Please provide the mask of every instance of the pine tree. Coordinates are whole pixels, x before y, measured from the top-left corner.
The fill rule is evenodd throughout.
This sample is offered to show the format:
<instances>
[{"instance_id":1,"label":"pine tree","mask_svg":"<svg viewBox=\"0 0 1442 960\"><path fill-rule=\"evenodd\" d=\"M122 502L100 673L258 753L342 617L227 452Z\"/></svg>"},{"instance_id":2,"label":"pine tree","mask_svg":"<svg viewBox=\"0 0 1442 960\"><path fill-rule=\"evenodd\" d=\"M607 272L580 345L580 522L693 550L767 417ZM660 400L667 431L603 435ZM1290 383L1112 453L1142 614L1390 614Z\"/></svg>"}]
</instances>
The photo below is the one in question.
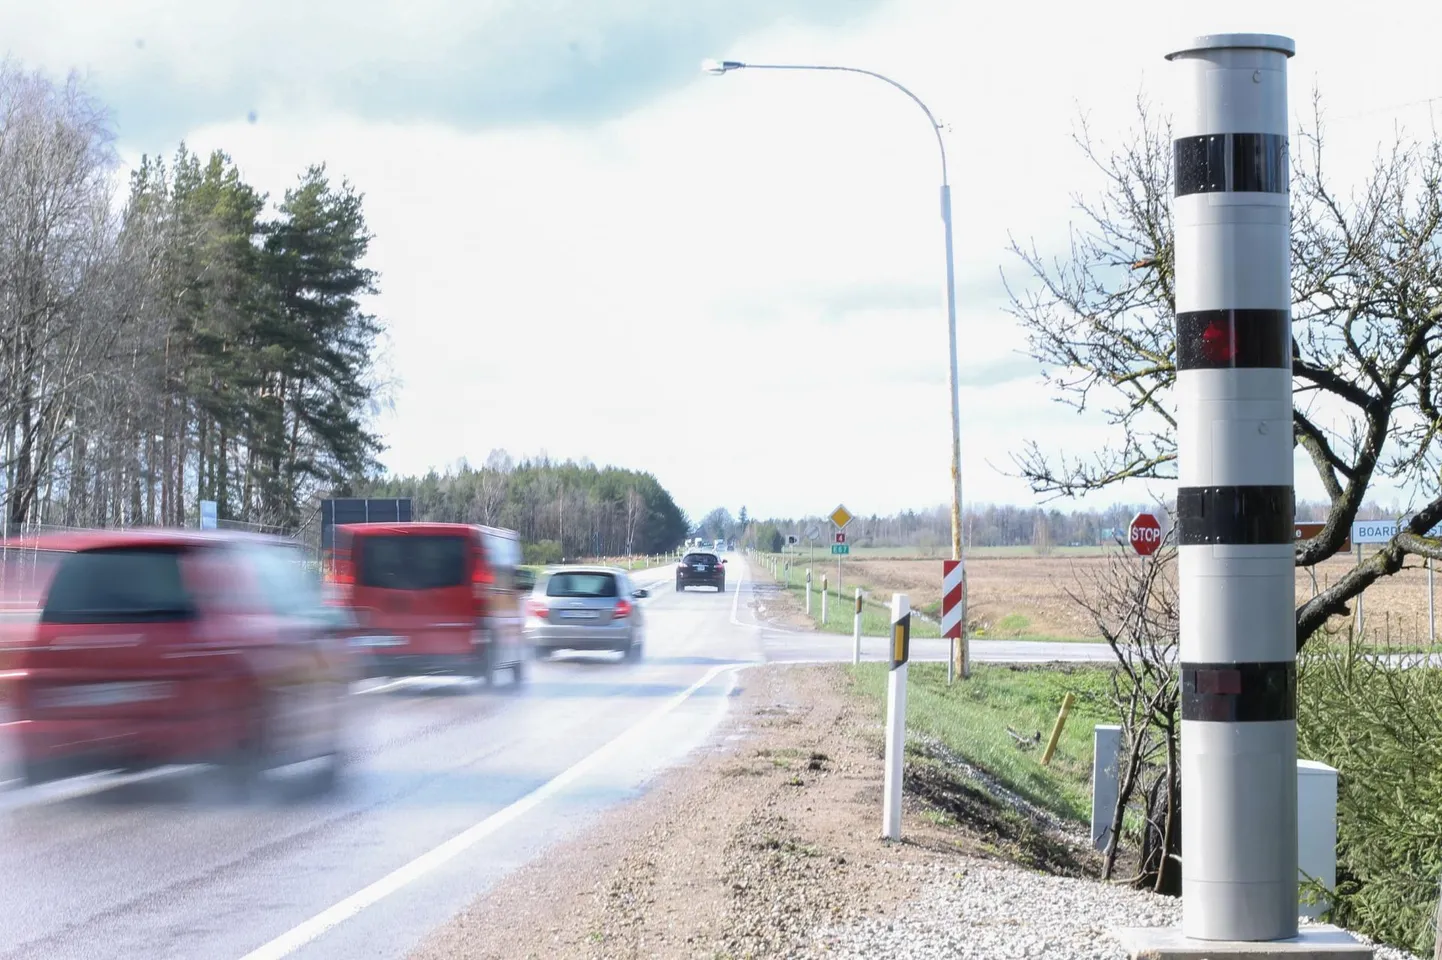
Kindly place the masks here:
<instances>
[{"instance_id":1,"label":"pine tree","mask_svg":"<svg viewBox=\"0 0 1442 960\"><path fill-rule=\"evenodd\" d=\"M372 466L381 447L375 435L367 429L364 414L372 395L370 354L380 327L375 318L361 310L360 297L375 293L375 273L361 265L371 239L362 211L362 198L347 183L332 187L322 166L313 166L301 177L300 184L287 192L277 220L265 226L264 272L270 298L258 325L260 354L265 364L260 403L255 411L258 423L257 454L259 483L264 510L288 526L298 522L299 502L317 486L343 483Z\"/></svg>"}]
</instances>

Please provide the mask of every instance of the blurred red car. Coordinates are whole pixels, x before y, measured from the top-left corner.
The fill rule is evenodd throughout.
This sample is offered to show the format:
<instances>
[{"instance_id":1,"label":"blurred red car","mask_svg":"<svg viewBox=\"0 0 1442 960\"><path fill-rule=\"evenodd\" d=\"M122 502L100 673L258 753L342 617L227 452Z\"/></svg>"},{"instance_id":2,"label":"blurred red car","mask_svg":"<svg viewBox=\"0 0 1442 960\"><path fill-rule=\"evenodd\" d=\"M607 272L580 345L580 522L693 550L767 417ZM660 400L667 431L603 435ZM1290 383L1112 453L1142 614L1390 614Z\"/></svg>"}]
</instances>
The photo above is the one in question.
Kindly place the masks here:
<instances>
[{"instance_id":1,"label":"blurred red car","mask_svg":"<svg viewBox=\"0 0 1442 960\"><path fill-rule=\"evenodd\" d=\"M15 737L24 780L31 784L99 770L137 770L167 764L209 762L223 764L239 785L248 786L266 769L303 760L323 759L322 778L330 785L338 773L353 664L336 613L322 604L318 578L306 572L302 553L286 541L263 536L171 531L97 531L34 544L53 563L32 628L10 634L5 665L12 721L0 726L0 734Z\"/></svg>"},{"instance_id":2,"label":"blurred red car","mask_svg":"<svg viewBox=\"0 0 1442 960\"><path fill-rule=\"evenodd\" d=\"M364 675L379 678L442 675L474 677L491 684L500 668L508 670L516 683L522 681L530 654L523 633L521 546L515 531L457 523L414 522L394 524L355 524L336 527L335 569L330 587L332 601L351 611L356 623L352 644L362 659Z\"/></svg>"}]
</instances>

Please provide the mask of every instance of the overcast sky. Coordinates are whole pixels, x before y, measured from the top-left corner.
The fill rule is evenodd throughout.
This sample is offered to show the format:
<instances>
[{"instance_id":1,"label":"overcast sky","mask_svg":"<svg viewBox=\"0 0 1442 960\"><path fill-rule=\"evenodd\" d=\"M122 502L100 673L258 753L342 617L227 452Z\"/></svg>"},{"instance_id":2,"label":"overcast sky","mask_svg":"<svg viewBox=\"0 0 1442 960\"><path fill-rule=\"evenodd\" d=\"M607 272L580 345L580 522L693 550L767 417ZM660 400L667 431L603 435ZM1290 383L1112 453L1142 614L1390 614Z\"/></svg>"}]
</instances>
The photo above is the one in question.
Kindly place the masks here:
<instances>
[{"instance_id":1,"label":"overcast sky","mask_svg":"<svg viewBox=\"0 0 1442 960\"><path fill-rule=\"evenodd\" d=\"M307 164L322 161L365 193L382 291L372 307L390 326L387 360L397 379L394 409L380 418L388 468L406 474L484 458L493 447L651 470L695 517L717 504L762 515L824 513L839 501L868 514L948 500L949 421L938 154L922 114L898 92L861 76L753 71L704 77L701 58L857 65L892 75L922 97L945 124L954 193L966 500L1034 503L1024 483L1005 474L1023 439L1080 454L1104 441L1106 428L1053 402L1007 313L999 272L1023 278L1004 252L1009 231L1052 251L1064 244L1074 195L1096 185L1068 138L1082 110L1104 140L1123 136L1139 90L1165 104L1171 89L1163 54L1196 32L1266 31L1292 35L1299 49L1290 73L1294 113L1320 88L1338 139L1332 169L1354 177L1395 124L1425 132L1442 103L1442 70L1434 52L1442 6L1418 2L1377 6L1237 0L1175 6L1169 19L1138 3L962 3L955 0L164 0L0 0L9 53L54 72L78 66L114 110L123 156L225 148L253 184L277 198ZM1298 462L1299 495L1319 495L1309 467ZM1108 494L1105 501L1145 497L1139 489Z\"/></svg>"}]
</instances>

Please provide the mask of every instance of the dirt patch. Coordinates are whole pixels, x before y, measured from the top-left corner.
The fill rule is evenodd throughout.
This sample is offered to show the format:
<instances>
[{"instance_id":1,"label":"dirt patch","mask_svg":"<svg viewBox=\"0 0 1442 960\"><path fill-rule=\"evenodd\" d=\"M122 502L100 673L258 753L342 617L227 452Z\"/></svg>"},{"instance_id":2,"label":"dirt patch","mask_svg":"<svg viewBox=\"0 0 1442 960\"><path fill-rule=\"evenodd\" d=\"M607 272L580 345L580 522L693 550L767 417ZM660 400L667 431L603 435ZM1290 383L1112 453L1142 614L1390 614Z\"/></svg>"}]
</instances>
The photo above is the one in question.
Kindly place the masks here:
<instances>
[{"instance_id":1,"label":"dirt patch","mask_svg":"<svg viewBox=\"0 0 1442 960\"><path fill-rule=\"evenodd\" d=\"M816 627L815 618L805 612L804 600L793 591L788 590L761 565L754 565L750 572L752 580L748 605L754 617L759 621L787 629L815 631Z\"/></svg>"},{"instance_id":2,"label":"dirt patch","mask_svg":"<svg viewBox=\"0 0 1442 960\"><path fill-rule=\"evenodd\" d=\"M809 955L815 931L825 926L892 917L933 876L939 860L1018 855L1046 869L1081 869L1039 828L974 789L953 780L935 758L908 765L905 842L880 841L882 731L873 704L854 695L843 667L769 667L746 671L738 704L712 746L686 768L673 771L641 798L604 816L595 828L515 873L432 936L412 956L417 960L464 958L739 957Z\"/></svg>"}]
</instances>

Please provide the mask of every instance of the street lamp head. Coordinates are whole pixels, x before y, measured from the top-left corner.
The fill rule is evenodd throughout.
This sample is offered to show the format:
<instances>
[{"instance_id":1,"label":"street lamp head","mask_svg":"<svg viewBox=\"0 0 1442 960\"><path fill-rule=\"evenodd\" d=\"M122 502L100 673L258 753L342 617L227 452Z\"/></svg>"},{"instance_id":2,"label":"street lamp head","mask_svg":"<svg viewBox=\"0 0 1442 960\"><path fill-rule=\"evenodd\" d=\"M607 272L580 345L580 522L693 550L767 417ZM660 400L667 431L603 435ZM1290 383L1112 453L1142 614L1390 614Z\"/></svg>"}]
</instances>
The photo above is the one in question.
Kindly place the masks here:
<instances>
[{"instance_id":1,"label":"street lamp head","mask_svg":"<svg viewBox=\"0 0 1442 960\"><path fill-rule=\"evenodd\" d=\"M708 73L716 75L720 75L730 71L743 68L746 64L736 61L723 61L709 58L702 61L701 67L702 71Z\"/></svg>"}]
</instances>

